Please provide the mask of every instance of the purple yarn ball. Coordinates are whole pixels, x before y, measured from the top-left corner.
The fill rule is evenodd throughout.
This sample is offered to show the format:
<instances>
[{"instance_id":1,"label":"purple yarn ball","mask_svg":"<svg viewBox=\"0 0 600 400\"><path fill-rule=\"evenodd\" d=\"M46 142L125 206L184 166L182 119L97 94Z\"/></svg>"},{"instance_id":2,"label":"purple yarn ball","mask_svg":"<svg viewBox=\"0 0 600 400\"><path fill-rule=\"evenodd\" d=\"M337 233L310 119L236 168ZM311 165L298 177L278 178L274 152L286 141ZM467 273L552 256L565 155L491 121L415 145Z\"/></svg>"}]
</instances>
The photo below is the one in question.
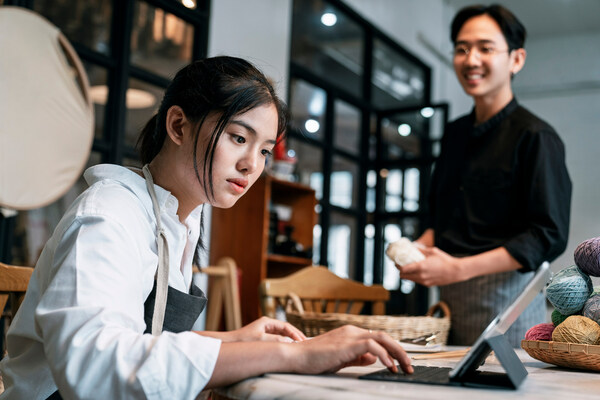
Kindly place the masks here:
<instances>
[{"instance_id":1,"label":"purple yarn ball","mask_svg":"<svg viewBox=\"0 0 600 400\"><path fill-rule=\"evenodd\" d=\"M553 323L541 323L532 327L526 332L525 336L525 340L530 340L551 341L552 339L552 333L555 327Z\"/></svg>"},{"instance_id":2,"label":"purple yarn ball","mask_svg":"<svg viewBox=\"0 0 600 400\"><path fill-rule=\"evenodd\" d=\"M586 317L600 324L600 295L596 294L589 297L585 304L583 308L582 314Z\"/></svg>"},{"instance_id":3,"label":"purple yarn ball","mask_svg":"<svg viewBox=\"0 0 600 400\"><path fill-rule=\"evenodd\" d=\"M600 237L588 239L578 245L574 253L574 260L577 266L585 273L591 276L600 277Z\"/></svg>"}]
</instances>

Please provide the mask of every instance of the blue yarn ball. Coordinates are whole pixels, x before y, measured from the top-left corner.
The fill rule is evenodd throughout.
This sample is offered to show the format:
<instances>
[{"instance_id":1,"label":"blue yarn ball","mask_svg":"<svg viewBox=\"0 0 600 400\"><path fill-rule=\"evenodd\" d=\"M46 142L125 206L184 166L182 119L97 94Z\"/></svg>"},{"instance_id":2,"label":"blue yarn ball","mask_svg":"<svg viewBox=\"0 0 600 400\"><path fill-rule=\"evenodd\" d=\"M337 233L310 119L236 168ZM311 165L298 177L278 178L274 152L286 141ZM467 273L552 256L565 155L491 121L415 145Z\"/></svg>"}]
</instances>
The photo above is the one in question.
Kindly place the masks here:
<instances>
[{"instance_id":1,"label":"blue yarn ball","mask_svg":"<svg viewBox=\"0 0 600 400\"><path fill-rule=\"evenodd\" d=\"M589 297L585 303L583 308L582 313L585 317L589 318L596 322L600 324L600 295L596 294Z\"/></svg>"},{"instance_id":2,"label":"blue yarn ball","mask_svg":"<svg viewBox=\"0 0 600 400\"><path fill-rule=\"evenodd\" d=\"M550 283L546 289L546 297L555 308L563 315L570 315L578 313L583 307L585 303L592 291L592 283L590 277L581 271L577 266L573 265L562 270L553 276Z\"/></svg>"}]
</instances>

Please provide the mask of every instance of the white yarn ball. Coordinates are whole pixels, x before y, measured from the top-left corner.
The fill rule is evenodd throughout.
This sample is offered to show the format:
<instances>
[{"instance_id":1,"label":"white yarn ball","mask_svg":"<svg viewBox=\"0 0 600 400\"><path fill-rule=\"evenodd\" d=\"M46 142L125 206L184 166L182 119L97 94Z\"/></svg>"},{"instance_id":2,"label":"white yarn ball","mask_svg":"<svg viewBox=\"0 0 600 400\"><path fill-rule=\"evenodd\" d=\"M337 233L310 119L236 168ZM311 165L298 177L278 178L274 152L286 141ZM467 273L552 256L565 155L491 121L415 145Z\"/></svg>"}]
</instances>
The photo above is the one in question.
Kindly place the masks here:
<instances>
[{"instance_id":1,"label":"white yarn ball","mask_svg":"<svg viewBox=\"0 0 600 400\"><path fill-rule=\"evenodd\" d=\"M425 259L425 256L420 252L415 244L406 238L401 238L396 241L389 244L386 250L386 255L399 266L404 266L404 265L423 260Z\"/></svg>"}]
</instances>

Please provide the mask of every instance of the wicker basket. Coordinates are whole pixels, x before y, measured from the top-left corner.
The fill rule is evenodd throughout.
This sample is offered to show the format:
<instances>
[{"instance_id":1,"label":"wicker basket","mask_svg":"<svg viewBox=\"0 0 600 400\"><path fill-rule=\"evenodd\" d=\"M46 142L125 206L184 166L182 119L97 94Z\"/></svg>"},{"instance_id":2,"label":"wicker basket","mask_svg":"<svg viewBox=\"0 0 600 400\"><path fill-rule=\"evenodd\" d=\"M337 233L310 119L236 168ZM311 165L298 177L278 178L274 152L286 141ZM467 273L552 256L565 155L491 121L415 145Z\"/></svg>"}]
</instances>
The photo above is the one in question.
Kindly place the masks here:
<instances>
[{"instance_id":1,"label":"wicker basket","mask_svg":"<svg viewBox=\"0 0 600 400\"><path fill-rule=\"evenodd\" d=\"M439 302L431 307L425 316L397 316L375 315L358 315L338 313L326 313L304 312L301 305L296 305L300 302L296 302L295 310L288 309L286 313L287 321L299 329L309 337L318 335L347 324L367 329L382 331L388 333L392 338L399 340L427 335L436 334L436 338L430 342L433 343L446 344L450 325L450 311L446 303ZM433 317L434 313L440 309L442 317ZM290 297L295 296L290 293Z\"/></svg>"},{"instance_id":2,"label":"wicker basket","mask_svg":"<svg viewBox=\"0 0 600 400\"><path fill-rule=\"evenodd\" d=\"M576 369L600 371L600 345L592 345L572 343L549 341L521 340L521 347L532 357L541 361L559 366Z\"/></svg>"}]
</instances>

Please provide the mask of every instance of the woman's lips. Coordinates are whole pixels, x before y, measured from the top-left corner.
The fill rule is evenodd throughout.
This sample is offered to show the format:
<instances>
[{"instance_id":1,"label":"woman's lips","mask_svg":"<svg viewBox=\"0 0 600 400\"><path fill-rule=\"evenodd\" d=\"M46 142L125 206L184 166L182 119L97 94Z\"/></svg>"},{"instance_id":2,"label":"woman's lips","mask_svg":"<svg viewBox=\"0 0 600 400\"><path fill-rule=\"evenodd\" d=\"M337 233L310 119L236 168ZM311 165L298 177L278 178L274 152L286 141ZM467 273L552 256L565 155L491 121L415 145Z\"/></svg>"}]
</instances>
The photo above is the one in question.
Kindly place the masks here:
<instances>
[{"instance_id":1,"label":"woman's lips","mask_svg":"<svg viewBox=\"0 0 600 400\"><path fill-rule=\"evenodd\" d=\"M240 194L243 193L248 183L249 182L245 179L228 179L227 181L230 185L230 186L235 192Z\"/></svg>"}]
</instances>

